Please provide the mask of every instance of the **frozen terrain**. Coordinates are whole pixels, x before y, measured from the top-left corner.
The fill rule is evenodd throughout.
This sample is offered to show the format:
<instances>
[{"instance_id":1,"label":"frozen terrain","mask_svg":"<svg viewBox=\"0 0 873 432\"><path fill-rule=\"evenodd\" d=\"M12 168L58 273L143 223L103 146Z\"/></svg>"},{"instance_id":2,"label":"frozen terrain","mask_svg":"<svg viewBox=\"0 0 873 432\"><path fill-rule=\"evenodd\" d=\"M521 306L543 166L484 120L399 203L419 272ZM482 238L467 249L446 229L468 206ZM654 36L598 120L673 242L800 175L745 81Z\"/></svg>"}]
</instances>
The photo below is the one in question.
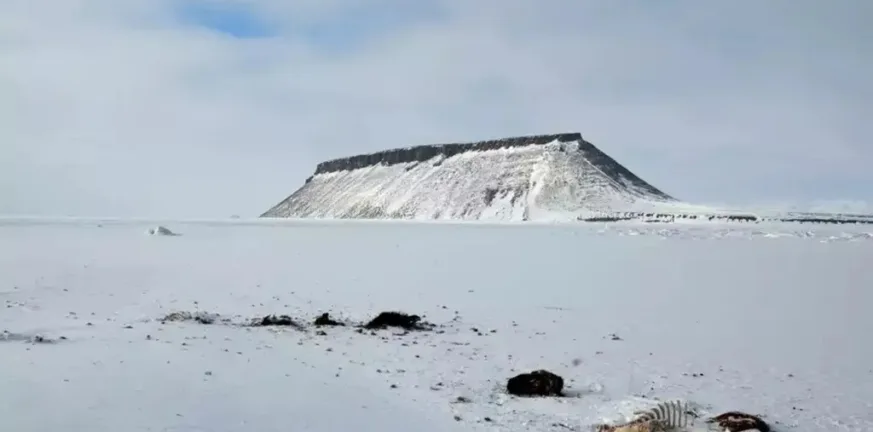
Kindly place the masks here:
<instances>
[{"instance_id":1,"label":"frozen terrain","mask_svg":"<svg viewBox=\"0 0 873 432\"><path fill-rule=\"evenodd\" d=\"M873 227L776 224L655 226L639 224L513 225L454 223L241 220L201 222L161 221L2 219L0 227L0 361L0 431L229 431L586 431L595 423L620 420L662 398L691 400L707 415L736 409L763 414L776 431L827 432L873 430L873 289ZM246 327L245 321L269 314L287 314L307 323L324 311L339 319L363 322L381 311L394 309L422 315L441 330L403 334L399 331L356 332L353 327L328 328ZM503 388L508 377L542 367L565 377L570 397L525 399L508 396ZM162 317L177 311L216 313L229 320L206 325L193 322L159 322ZM158 225L168 227L176 236L149 235Z\"/></svg>"}]
</instances>

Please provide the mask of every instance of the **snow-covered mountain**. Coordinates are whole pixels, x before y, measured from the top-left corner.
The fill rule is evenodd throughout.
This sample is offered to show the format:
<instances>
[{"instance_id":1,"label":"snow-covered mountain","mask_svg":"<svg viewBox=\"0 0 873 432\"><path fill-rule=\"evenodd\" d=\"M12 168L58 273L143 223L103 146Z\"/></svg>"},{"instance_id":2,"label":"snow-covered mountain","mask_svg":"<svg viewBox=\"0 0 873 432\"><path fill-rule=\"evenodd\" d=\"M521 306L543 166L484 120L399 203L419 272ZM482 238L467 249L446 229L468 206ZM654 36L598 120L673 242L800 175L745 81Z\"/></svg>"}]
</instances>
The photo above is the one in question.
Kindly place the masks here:
<instances>
[{"instance_id":1,"label":"snow-covered mountain","mask_svg":"<svg viewBox=\"0 0 873 432\"><path fill-rule=\"evenodd\" d=\"M620 211L658 211L665 208L674 210L679 206L689 209L674 198L643 180L583 138L579 133L519 137L471 143L422 146L391 150L322 162L301 188L262 215L266 217L366 218L415 219L506 220L575 219L580 216Z\"/></svg>"}]
</instances>

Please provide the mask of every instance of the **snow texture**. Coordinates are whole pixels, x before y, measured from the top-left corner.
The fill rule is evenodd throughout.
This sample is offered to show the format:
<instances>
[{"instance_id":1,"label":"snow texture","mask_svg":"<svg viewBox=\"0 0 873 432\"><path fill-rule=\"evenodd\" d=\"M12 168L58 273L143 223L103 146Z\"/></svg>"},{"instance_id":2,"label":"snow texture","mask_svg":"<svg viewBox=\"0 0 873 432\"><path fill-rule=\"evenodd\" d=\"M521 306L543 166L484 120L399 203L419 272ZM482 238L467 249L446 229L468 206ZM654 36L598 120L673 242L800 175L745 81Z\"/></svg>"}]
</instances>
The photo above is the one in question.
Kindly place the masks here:
<instances>
[{"instance_id":1,"label":"snow texture","mask_svg":"<svg viewBox=\"0 0 873 432\"><path fill-rule=\"evenodd\" d=\"M818 226L810 230L795 224L653 226L642 224L498 224L271 220L177 221L2 219L0 223L0 332L0 431L179 431L588 431L595 423L628 421L633 412L672 399L687 401L707 416L735 409L761 415L779 432L873 431L873 344L869 343L873 278L873 235L863 227ZM316 328L308 325L324 311L341 322L360 323L387 309L414 313L439 326L435 331L359 331L352 325ZM509 376L544 368L565 378L567 398L516 398L504 392ZM251 327L247 322L269 314L288 314L307 327ZM173 241L154 241L141 233L159 224L186 233Z\"/></svg>"},{"instance_id":2,"label":"snow texture","mask_svg":"<svg viewBox=\"0 0 873 432\"><path fill-rule=\"evenodd\" d=\"M575 220L579 215L620 210L635 211L694 209L694 205L685 205L641 179L576 133L511 138L473 143L412 147L324 162L317 167L315 175L289 197L263 214L264 217L315 218L509 220Z\"/></svg>"},{"instance_id":3,"label":"snow texture","mask_svg":"<svg viewBox=\"0 0 873 432\"><path fill-rule=\"evenodd\" d=\"M149 229L148 233L151 235L162 236L176 236L178 235L167 228L163 226L157 226L157 227Z\"/></svg>"}]
</instances>

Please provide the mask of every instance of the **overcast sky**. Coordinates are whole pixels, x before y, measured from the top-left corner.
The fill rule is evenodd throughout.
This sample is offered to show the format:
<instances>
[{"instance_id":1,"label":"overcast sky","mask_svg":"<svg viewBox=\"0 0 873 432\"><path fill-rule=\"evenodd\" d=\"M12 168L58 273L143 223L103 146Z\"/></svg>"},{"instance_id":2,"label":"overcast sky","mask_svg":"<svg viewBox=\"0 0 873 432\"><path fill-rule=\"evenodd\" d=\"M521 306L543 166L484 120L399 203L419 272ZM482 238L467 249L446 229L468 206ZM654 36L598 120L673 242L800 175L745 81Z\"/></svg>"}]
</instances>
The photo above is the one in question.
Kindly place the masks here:
<instances>
[{"instance_id":1,"label":"overcast sky","mask_svg":"<svg viewBox=\"0 0 873 432\"><path fill-rule=\"evenodd\" d=\"M432 143L469 141L515 135L577 131L647 181L677 197L691 201L745 205L847 200L849 206L873 201L873 29L873 2L866 0L683 0L201 0L3 0L0 4L0 213L59 215L192 217L256 216L298 188L321 160L390 148Z\"/></svg>"}]
</instances>

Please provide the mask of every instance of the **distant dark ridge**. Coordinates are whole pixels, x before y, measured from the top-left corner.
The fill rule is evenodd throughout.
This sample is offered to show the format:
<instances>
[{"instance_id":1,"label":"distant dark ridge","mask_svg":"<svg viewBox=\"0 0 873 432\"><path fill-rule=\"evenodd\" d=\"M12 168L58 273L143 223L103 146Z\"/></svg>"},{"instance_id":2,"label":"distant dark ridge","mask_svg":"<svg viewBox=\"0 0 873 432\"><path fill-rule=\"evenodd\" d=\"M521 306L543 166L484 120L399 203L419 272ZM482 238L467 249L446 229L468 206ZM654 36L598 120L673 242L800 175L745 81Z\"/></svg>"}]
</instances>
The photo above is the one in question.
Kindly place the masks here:
<instances>
[{"instance_id":1,"label":"distant dark ridge","mask_svg":"<svg viewBox=\"0 0 873 432\"><path fill-rule=\"evenodd\" d=\"M857 219L835 218L779 218L778 221L785 222L810 223L831 224L869 224L873 225L873 220L867 219Z\"/></svg>"},{"instance_id":2,"label":"distant dark ridge","mask_svg":"<svg viewBox=\"0 0 873 432\"><path fill-rule=\"evenodd\" d=\"M720 220L750 222L759 221L758 217L754 215L744 214L719 214L719 215L667 213L643 212L624 212L614 214L583 218L577 219L586 222L611 222L637 220L656 222L669 222L678 219L705 220Z\"/></svg>"},{"instance_id":3,"label":"distant dark ridge","mask_svg":"<svg viewBox=\"0 0 873 432\"><path fill-rule=\"evenodd\" d=\"M481 151L533 145L544 145L554 141L563 142L584 141L580 133L562 133L564 134L543 135L516 137L476 142L428 145L394 149L342 158L319 163L316 169L315 175L332 172L353 170L375 165L390 165L415 162L423 162L440 155L448 157L469 151Z\"/></svg>"},{"instance_id":4,"label":"distant dark ridge","mask_svg":"<svg viewBox=\"0 0 873 432\"><path fill-rule=\"evenodd\" d=\"M855 215L851 217L847 215L823 215L819 217L762 217L746 214L721 214L717 215L695 214L645 213L626 212L611 215L582 218L578 220L585 222L612 222L638 220L648 222L671 222L678 219L743 222L774 222L797 223L830 224L868 224L873 225L873 219L865 215Z\"/></svg>"}]
</instances>

